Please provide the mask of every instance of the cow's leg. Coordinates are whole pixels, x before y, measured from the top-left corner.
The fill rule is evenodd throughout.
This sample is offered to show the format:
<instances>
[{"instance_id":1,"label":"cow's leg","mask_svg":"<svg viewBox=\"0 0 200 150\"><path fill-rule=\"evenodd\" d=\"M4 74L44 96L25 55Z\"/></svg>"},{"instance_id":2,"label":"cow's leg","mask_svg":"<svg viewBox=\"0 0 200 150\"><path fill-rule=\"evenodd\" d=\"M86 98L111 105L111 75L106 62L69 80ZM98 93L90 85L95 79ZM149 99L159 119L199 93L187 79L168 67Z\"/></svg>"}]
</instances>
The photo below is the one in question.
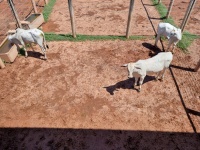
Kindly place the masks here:
<instances>
[{"instance_id":1,"label":"cow's leg","mask_svg":"<svg viewBox=\"0 0 200 150\"><path fill-rule=\"evenodd\" d=\"M167 51L170 51L171 44L174 42L170 40L169 41Z\"/></svg>"},{"instance_id":2,"label":"cow's leg","mask_svg":"<svg viewBox=\"0 0 200 150\"><path fill-rule=\"evenodd\" d=\"M42 46L40 46L41 49L44 55L44 59L46 60L47 58L46 53L46 49Z\"/></svg>"},{"instance_id":3,"label":"cow's leg","mask_svg":"<svg viewBox=\"0 0 200 150\"><path fill-rule=\"evenodd\" d=\"M25 57L28 57L28 52L27 54L26 46L23 40L22 41L22 37L20 35L19 40L22 45L25 52Z\"/></svg>"},{"instance_id":4,"label":"cow's leg","mask_svg":"<svg viewBox=\"0 0 200 150\"><path fill-rule=\"evenodd\" d=\"M166 68L164 68L161 76L161 81L165 80L164 79L164 75L166 70Z\"/></svg>"},{"instance_id":5,"label":"cow's leg","mask_svg":"<svg viewBox=\"0 0 200 150\"><path fill-rule=\"evenodd\" d=\"M145 76L141 76L140 78L139 85L139 93L141 91L141 87L143 83L143 81Z\"/></svg>"},{"instance_id":6,"label":"cow's leg","mask_svg":"<svg viewBox=\"0 0 200 150\"><path fill-rule=\"evenodd\" d=\"M25 52L25 57L28 57L28 55L27 51L25 47L23 47L23 48Z\"/></svg>"},{"instance_id":7,"label":"cow's leg","mask_svg":"<svg viewBox=\"0 0 200 150\"><path fill-rule=\"evenodd\" d=\"M154 46L158 47L157 46L158 41L160 38L160 34L157 34L157 35Z\"/></svg>"},{"instance_id":8,"label":"cow's leg","mask_svg":"<svg viewBox=\"0 0 200 150\"><path fill-rule=\"evenodd\" d=\"M30 42L30 46L32 50L32 51L36 52L35 51L31 43Z\"/></svg>"},{"instance_id":9,"label":"cow's leg","mask_svg":"<svg viewBox=\"0 0 200 150\"><path fill-rule=\"evenodd\" d=\"M174 50L176 45L174 42L172 50L172 54L174 54Z\"/></svg>"},{"instance_id":10,"label":"cow's leg","mask_svg":"<svg viewBox=\"0 0 200 150\"><path fill-rule=\"evenodd\" d=\"M137 84L139 78L137 77L135 77L135 80L134 87L138 85Z\"/></svg>"},{"instance_id":11,"label":"cow's leg","mask_svg":"<svg viewBox=\"0 0 200 150\"><path fill-rule=\"evenodd\" d=\"M161 73L161 71L159 71L156 77L156 82L158 80Z\"/></svg>"}]
</instances>

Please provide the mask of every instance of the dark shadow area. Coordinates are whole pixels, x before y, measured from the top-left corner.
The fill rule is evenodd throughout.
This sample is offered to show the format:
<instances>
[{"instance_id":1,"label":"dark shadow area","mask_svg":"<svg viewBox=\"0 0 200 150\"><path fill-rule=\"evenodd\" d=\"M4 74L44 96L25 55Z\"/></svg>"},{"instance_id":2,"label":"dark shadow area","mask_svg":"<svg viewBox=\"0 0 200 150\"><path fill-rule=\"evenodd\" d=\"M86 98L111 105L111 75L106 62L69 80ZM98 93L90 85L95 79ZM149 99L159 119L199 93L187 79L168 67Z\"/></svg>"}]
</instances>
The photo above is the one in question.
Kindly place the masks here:
<instances>
[{"instance_id":1,"label":"dark shadow area","mask_svg":"<svg viewBox=\"0 0 200 150\"><path fill-rule=\"evenodd\" d=\"M200 112L190 109L187 108L187 112L190 114L198 116L200 116Z\"/></svg>"},{"instance_id":2,"label":"dark shadow area","mask_svg":"<svg viewBox=\"0 0 200 150\"><path fill-rule=\"evenodd\" d=\"M39 60L41 56L42 56L44 55L39 52L31 51L27 51L28 55L28 57L30 57L39 58Z\"/></svg>"},{"instance_id":3,"label":"dark shadow area","mask_svg":"<svg viewBox=\"0 0 200 150\"><path fill-rule=\"evenodd\" d=\"M27 51L28 55L28 57L31 57L43 60L46 60L40 56L44 56L43 57L45 56L39 52L33 51ZM25 57L25 52L23 48L19 48L18 50L19 54Z\"/></svg>"},{"instance_id":4,"label":"dark shadow area","mask_svg":"<svg viewBox=\"0 0 200 150\"><path fill-rule=\"evenodd\" d=\"M173 79L178 92L180 99L185 111L189 121L195 133L197 133L196 128L189 114L189 111L187 110L191 110L186 107L186 106L183 98L179 87L173 72L171 68L171 67L170 65L169 69Z\"/></svg>"},{"instance_id":5,"label":"dark shadow area","mask_svg":"<svg viewBox=\"0 0 200 150\"><path fill-rule=\"evenodd\" d=\"M177 149L182 150L189 150L200 149L200 144L199 134L192 133L174 132L147 131L133 130L114 130L104 129L106 130L98 129L86 129L54 128L0 128L0 146L2 150L12 150L16 149L23 150L29 150L27 149L35 150L39 149L46 150L56 150L60 149L65 150L139 150L137 149L146 150L156 150L160 149L173 150Z\"/></svg>"},{"instance_id":6,"label":"dark shadow area","mask_svg":"<svg viewBox=\"0 0 200 150\"><path fill-rule=\"evenodd\" d=\"M167 18L165 17L158 18L150 17L150 18L151 19L158 20L162 20Z\"/></svg>"},{"instance_id":7,"label":"dark shadow area","mask_svg":"<svg viewBox=\"0 0 200 150\"><path fill-rule=\"evenodd\" d=\"M141 44L146 48L150 50L149 55L151 57L152 57L158 54L158 53L162 52L159 48L149 43L144 42L144 43Z\"/></svg>"},{"instance_id":8,"label":"dark shadow area","mask_svg":"<svg viewBox=\"0 0 200 150\"><path fill-rule=\"evenodd\" d=\"M179 69L192 72L195 72L194 69L190 68L180 67L182 66L171 65L172 69L173 68Z\"/></svg>"},{"instance_id":9,"label":"dark shadow area","mask_svg":"<svg viewBox=\"0 0 200 150\"><path fill-rule=\"evenodd\" d=\"M116 84L109 86L103 88L106 88L106 91L112 95L114 95L114 91L118 91L118 89L133 89L139 92L138 90L138 86L137 86L133 87L134 83L135 83L135 79L134 78L130 78L132 79L128 79L123 81L117 82ZM144 80L143 83L144 85L147 81L148 82L156 79L155 78L154 76L149 76L147 75ZM138 83L136 84L138 85Z\"/></svg>"}]
</instances>

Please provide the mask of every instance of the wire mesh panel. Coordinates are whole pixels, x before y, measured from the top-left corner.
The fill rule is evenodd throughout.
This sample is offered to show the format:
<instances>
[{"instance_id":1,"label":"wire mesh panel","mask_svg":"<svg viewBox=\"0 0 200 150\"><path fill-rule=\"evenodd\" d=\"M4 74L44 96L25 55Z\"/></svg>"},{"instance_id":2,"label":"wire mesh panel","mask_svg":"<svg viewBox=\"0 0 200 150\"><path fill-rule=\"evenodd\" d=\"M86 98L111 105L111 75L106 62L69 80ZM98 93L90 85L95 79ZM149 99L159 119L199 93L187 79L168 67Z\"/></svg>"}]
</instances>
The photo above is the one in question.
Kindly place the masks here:
<instances>
[{"instance_id":1,"label":"wire mesh panel","mask_svg":"<svg viewBox=\"0 0 200 150\"><path fill-rule=\"evenodd\" d=\"M189 5L190 1L194 1L192 0L175 0L173 6L172 5L172 10L170 15L174 20L176 25L180 27L182 23L186 12ZM185 30L190 32L191 33L200 35L200 25L199 27L200 21L200 1L196 0L196 2L192 11L191 12L190 17L187 24L186 23ZM171 0L162 0L162 4L164 4L168 9L170 1Z\"/></svg>"},{"instance_id":2,"label":"wire mesh panel","mask_svg":"<svg viewBox=\"0 0 200 150\"><path fill-rule=\"evenodd\" d=\"M0 44L2 41L6 36L6 34L8 30L12 30L16 28L16 21L13 14L9 4L7 0L4 0L0 1L0 36ZM33 8L33 6L31 0L12 0L13 2L14 7L16 11L20 21L24 20L26 17L32 13L34 13ZM38 12L42 12L42 11L44 7L44 0L35 0L36 4L36 9L37 7Z\"/></svg>"}]
</instances>

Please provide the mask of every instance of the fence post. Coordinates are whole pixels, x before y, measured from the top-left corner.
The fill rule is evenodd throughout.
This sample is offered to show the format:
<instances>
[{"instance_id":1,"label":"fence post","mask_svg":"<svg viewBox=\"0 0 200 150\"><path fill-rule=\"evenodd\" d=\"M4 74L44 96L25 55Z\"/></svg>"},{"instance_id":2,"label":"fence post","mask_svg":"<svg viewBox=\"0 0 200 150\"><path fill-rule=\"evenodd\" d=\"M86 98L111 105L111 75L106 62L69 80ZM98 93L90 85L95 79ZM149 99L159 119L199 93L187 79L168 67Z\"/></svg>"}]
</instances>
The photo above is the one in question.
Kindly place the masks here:
<instances>
[{"instance_id":1,"label":"fence post","mask_svg":"<svg viewBox=\"0 0 200 150\"><path fill-rule=\"evenodd\" d=\"M186 12L184 18L180 27L183 33L183 31L187 23L190 16L192 10L195 4L196 0L190 0L190 2Z\"/></svg>"},{"instance_id":2,"label":"fence post","mask_svg":"<svg viewBox=\"0 0 200 150\"><path fill-rule=\"evenodd\" d=\"M35 0L31 0L32 2L32 3L34 10L35 13L38 13L36 6Z\"/></svg>"},{"instance_id":3,"label":"fence post","mask_svg":"<svg viewBox=\"0 0 200 150\"><path fill-rule=\"evenodd\" d=\"M75 24L74 15L72 3L72 0L68 0L69 9L70 15L71 25L73 37L76 38L76 33Z\"/></svg>"},{"instance_id":4,"label":"fence post","mask_svg":"<svg viewBox=\"0 0 200 150\"><path fill-rule=\"evenodd\" d=\"M48 0L44 0L45 4L45 6L48 2Z\"/></svg>"},{"instance_id":5,"label":"fence post","mask_svg":"<svg viewBox=\"0 0 200 150\"><path fill-rule=\"evenodd\" d=\"M175 0L171 0L170 3L166 17L167 18L169 18L169 16L171 12L174 1Z\"/></svg>"},{"instance_id":6,"label":"fence post","mask_svg":"<svg viewBox=\"0 0 200 150\"><path fill-rule=\"evenodd\" d=\"M198 62L196 67L195 67L194 71L197 72L200 67L200 59L199 62Z\"/></svg>"},{"instance_id":7,"label":"fence post","mask_svg":"<svg viewBox=\"0 0 200 150\"><path fill-rule=\"evenodd\" d=\"M22 25L21 24L18 16L13 4L12 0L8 0L9 3L13 13L16 21L19 28L22 28Z\"/></svg>"},{"instance_id":8,"label":"fence post","mask_svg":"<svg viewBox=\"0 0 200 150\"><path fill-rule=\"evenodd\" d=\"M130 25L131 21L132 15L134 4L134 0L130 0L130 3L129 12L127 25L126 36L127 40L129 37L129 33L130 27L131 23Z\"/></svg>"},{"instance_id":9,"label":"fence post","mask_svg":"<svg viewBox=\"0 0 200 150\"><path fill-rule=\"evenodd\" d=\"M0 67L2 70L5 66L5 65L1 58L0 59Z\"/></svg>"}]
</instances>

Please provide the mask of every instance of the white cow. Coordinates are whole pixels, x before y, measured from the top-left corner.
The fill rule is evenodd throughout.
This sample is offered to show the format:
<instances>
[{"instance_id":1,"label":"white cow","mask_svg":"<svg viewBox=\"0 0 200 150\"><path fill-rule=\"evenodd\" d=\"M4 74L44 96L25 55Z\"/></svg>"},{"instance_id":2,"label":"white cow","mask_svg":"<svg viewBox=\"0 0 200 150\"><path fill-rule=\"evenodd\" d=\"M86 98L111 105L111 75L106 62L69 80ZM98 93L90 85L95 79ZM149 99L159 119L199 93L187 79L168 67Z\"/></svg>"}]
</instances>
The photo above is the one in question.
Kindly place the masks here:
<instances>
[{"instance_id":1,"label":"white cow","mask_svg":"<svg viewBox=\"0 0 200 150\"><path fill-rule=\"evenodd\" d=\"M158 74L156 78L157 81L159 77L161 74L161 80L165 79L164 78L164 74L167 67L168 68L173 58L173 56L171 52L160 52L155 56L151 58L143 60L138 60L137 62L133 63L124 64L123 67L128 67L128 78L135 78L135 87L137 84L137 82L140 77L139 86L139 91L141 90L141 86L146 75L149 75L153 73L158 73Z\"/></svg>"},{"instance_id":2,"label":"white cow","mask_svg":"<svg viewBox=\"0 0 200 150\"><path fill-rule=\"evenodd\" d=\"M28 56L27 51L25 47L26 44L30 44L30 45L32 48L31 43L35 43L39 45L44 55L44 58L47 59L46 54L46 50L48 47L48 45L46 43L45 37L43 32L41 30L34 28L36 29L23 30L25 29L18 28L17 30L16 28L16 33L13 34L8 36L8 40L12 43L16 44L18 47L18 45L22 45L25 51L25 57L27 57Z\"/></svg>"},{"instance_id":3,"label":"white cow","mask_svg":"<svg viewBox=\"0 0 200 150\"><path fill-rule=\"evenodd\" d=\"M157 43L161 36L164 36L168 38L169 39L169 43L168 46L167 51L169 51L171 45L174 44L173 47L172 52L174 52L174 49L176 45L182 38L182 34L181 29L177 28L172 25L168 23L159 23L157 31L157 38L156 36L155 46L157 46Z\"/></svg>"}]
</instances>

